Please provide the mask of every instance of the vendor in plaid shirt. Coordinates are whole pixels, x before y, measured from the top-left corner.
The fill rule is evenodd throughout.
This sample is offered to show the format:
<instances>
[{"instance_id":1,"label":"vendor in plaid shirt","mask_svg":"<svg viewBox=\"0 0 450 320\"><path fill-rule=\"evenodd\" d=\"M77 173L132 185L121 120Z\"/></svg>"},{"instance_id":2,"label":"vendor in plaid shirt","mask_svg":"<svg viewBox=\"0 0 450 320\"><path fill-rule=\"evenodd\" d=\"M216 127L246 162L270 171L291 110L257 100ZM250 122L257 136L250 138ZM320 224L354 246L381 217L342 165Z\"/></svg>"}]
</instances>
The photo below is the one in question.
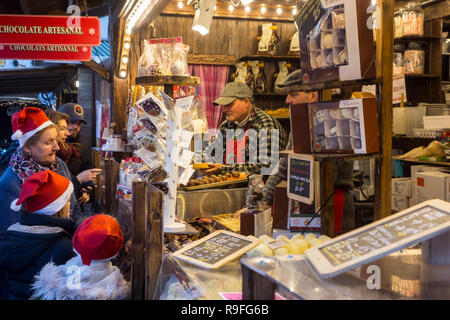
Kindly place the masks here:
<instances>
[{"instance_id":1,"label":"vendor in plaid shirt","mask_svg":"<svg viewBox=\"0 0 450 320\"><path fill-rule=\"evenodd\" d=\"M223 111L227 118L219 127L219 132L211 142L203 151L203 161L209 163L210 169L205 171L206 175L218 172L231 172L233 171L262 174L260 168L276 166L276 163L272 163L271 150L281 151L285 149L288 138L283 128L278 121L255 106L254 105L253 94L249 87L241 82L231 82L225 86L221 97L213 102L216 104L223 105ZM223 147L223 162L221 163L215 159L215 149ZM240 136L227 139L227 131L236 133L238 129L242 130ZM247 143L252 141L251 135L257 132L257 143ZM261 145L266 147L267 152L262 152L258 149ZM266 134L260 129L266 129ZM245 152L237 151L243 149L245 148ZM278 130L278 134L275 133L274 129ZM248 161L253 158L257 161ZM274 161L279 161L277 156Z\"/></svg>"}]
</instances>

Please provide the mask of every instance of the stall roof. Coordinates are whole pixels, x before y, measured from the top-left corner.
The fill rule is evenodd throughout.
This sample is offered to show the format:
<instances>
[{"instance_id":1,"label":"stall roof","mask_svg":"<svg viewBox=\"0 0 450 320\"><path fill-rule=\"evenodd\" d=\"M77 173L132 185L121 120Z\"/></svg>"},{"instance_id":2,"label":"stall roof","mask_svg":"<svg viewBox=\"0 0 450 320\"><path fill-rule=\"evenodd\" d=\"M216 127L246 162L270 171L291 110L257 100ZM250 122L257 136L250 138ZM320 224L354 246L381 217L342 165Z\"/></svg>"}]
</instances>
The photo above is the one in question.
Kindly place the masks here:
<instances>
[{"instance_id":1,"label":"stall roof","mask_svg":"<svg viewBox=\"0 0 450 320\"><path fill-rule=\"evenodd\" d=\"M18 1L4 0L0 0L0 12L4 14L29 14L38 15L61 14L65 14L69 1L65 0L47 0L43 1L39 0L22 0ZM100 0L86 0L81 2L80 7L83 12L85 10L84 3L86 3L86 7L89 9L100 6L106 1ZM74 1L74 5L78 2Z\"/></svg>"},{"instance_id":2,"label":"stall roof","mask_svg":"<svg viewBox=\"0 0 450 320\"><path fill-rule=\"evenodd\" d=\"M23 69L15 71L8 71L0 72L0 95L9 95L21 93L52 92L59 91L65 83L67 83L77 75L77 68L73 66L58 66L56 67L37 68L29 69Z\"/></svg>"}]
</instances>

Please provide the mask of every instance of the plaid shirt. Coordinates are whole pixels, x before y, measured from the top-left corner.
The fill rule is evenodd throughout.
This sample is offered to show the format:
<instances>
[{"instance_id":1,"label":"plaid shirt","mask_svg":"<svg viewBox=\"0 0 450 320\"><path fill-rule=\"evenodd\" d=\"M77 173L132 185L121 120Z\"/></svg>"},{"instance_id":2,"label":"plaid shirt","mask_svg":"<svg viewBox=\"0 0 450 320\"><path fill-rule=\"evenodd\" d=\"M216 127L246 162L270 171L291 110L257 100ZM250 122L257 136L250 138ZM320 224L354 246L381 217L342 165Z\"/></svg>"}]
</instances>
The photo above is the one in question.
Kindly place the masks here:
<instances>
[{"instance_id":1,"label":"plaid shirt","mask_svg":"<svg viewBox=\"0 0 450 320\"><path fill-rule=\"evenodd\" d=\"M215 156L214 149L221 146L215 143L222 143L223 151L223 155L226 155L227 147L227 130L233 130L242 129L244 133L250 128L258 132L258 143L254 144L249 143L245 143L245 160L242 164L237 163L233 165L228 165L226 159L222 159L224 164L222 167L222 172L230 172L235 171L252 173L256 173L260 174L261 167L271 167L271 151L272 145L278 145L278 151L284 150L286 146L288 138L283 128L278 121L258 108L253 107L248 120L244 127L239 128L235 122L225 121L219 126L219 132L203 151L203 161L211 163L217 161L213 160ZM257 155L257 159L256 163L249 163L249 155ZM261 151L257 147L262 144L267 148L265 155L261 155ZM276 136L271 134L272 129L278 129L279 134L276 140ZM267 135L261 134L260 129L267 129ZM221 133L222 139L219 138Z\"/></svg>"}]
</instances>

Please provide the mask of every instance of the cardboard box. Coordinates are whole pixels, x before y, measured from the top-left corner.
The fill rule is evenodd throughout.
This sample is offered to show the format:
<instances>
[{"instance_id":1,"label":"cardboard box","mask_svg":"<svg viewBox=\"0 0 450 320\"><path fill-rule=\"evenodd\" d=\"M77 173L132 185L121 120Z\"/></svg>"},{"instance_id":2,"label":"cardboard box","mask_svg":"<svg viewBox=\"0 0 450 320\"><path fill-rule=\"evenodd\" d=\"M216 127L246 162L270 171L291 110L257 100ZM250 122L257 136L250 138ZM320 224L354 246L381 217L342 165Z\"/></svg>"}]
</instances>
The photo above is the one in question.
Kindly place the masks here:
<instances>
[{"instance_id":1,"label":"cardboard box","mask_svg":"<svg viewBox=\"0 0 450 320\"><path fill-rule=\"evenodd\" d=\"M406 209L410 207L409 199L411 198L405 196L392 194L391 199L391 210L396 211L401 211Z\"/></svg>"},{"instance_id":2,"label":"cardboard box","mask_svg":"<svg viewBox=\"0 0 450 320\"><path fill-rule=\"evenodd\" d=\"M411 173L411 182L412 180L411 189L411 193L412 195L410 201L410 206L412 206L418 204L417 199L417 189L416 191L417 180L416 182L417 173L422 172L427 172L436 171L447 170L450 168L444 167L433 166L423 165L416 165L410 167Z\"/></svg>"},{"instance_id":3,"label":"cardboard box","mask_svg":"<svg viewBox=\"0 0 450 320\"><path fill-rule=\"evenodd\" d=\"M351 153L359 154L374 153L379 151L379 135L377 115L376 98L364 98L320 103L302 104L291 106L291 124L293 139L293 147L295 153L311 153L311 151L318 153Z\"/></svg>"},{"instance_id":4,"label":"cardboard box","mask_svg":"<svg viewBox=\"0 0 450 320\"><path fill-rule=\"evenodd\" d=\"M373 31L367 21L372 21L371 16L372 12L368 9L371 5L371 0L352 0L326 1L308 0L303 3L295 17L295 23L299 32L300 50L300 58L303 83L309 83L338 80L342 81L375 78L375 47L373 37Z\"/></svg>"},{"instance_id":5,"label":"cardboard box","mask_svg":"<svg viewBox=\"0 0 450 320\"><path fill-rule=\"evenodd\" d=\"M411 189L411 183L412 181L410 177L407 177L403 178L393 178L392 181L391 185L392 191L391 189L392 194L394 194L398 196L408 197L408 198L412 196Z\"/></svg>"},{"instance_id":6,"label":"cardboard box","mask_svg":"<svg viewBox=\"0 0 450 320\"><path fill-rule=\"evenodd\" d=\"M421 203L428 200L435 199L440 199L446 201L450 201L450 174L442 172L436 171L431 172L421 172L417 173L416 181L417 203Z\"/></svg>"}]
</instances>

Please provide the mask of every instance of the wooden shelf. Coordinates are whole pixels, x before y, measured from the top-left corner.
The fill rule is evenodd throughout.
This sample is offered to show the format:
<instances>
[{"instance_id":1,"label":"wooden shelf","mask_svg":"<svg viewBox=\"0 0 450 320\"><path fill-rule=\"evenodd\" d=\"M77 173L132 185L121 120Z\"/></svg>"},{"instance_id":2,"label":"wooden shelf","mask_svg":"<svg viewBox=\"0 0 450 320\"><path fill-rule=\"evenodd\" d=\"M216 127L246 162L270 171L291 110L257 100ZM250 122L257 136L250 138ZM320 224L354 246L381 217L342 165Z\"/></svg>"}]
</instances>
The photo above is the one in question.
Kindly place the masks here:
<instances>
[{"instance_id":1,"label":"wooden shelf","mask_svg":"<svg viewBox=\"0 0 450 320\"><path fill-rule=\"evenodd\" d=\"M269 96L282 97L286 97L286 93L279 93L269 92L265 92L263 93L254 93L254 96Z\"/></svg>"},{"instance_id":2,"label":"wooden shelf","mask_svg":"<svg viewBox=\"0 0 450 320\"><path fill-rule=\"evenodd\" d=\"M408 78L439 78L440 76L440 74L405 74L405 78L407 79Z\"/></svg>"},{"instance_id":3,"label":"wooden shelf","mask_svg":"<svg viewBox=\"0 0 450 320\"><path fill-rule=\"evenodd\" d=\"M152 86L174 85L185 86L192 86L200 84L200 78L191 76L166 76L162 75L160 76L146 76L136 77L135 83L139 85Z\"/></svg>"},{"instance_id":4,"label":"wooden shelf","mask_svg":"<svg viewBox=\"0 0 450 320\"><path fill-rule=\"evenodd\" d=\"M293 86L284 88L280 88L280 90L286 93L293 91L313 91L327 89L337 88L341 88L360 85L381 84L383 79L361 79L363 80L341 81L332 81L324 82L308 83L296 86Z\"/></svg>"},{"instance_id":5,"label":"wooden shelf","mask_svg":"<svg viewBox=\"0 0 450 320\"><path fill-rule=\"evenodd\" d=\"M364 154L328 154L314 153L310 153L307 155L313 156L315 160L320 160L318 161L327 160L335 160L339 159L352 160L357 160L378 159L382 159L382 155L379 151L378 153ZM293 153L293 151L281 151L280 154L288 154Z\"/></svg>"},{"instance_id":6,"label":"wooden shelf","mask_svg":"<svg viewBox=\"0 0 450 320\"><path fill-rule=\"evenodd\" d=\"M446 166L450 167L450 162L445 162L427 161L423 161L411 159L399 159L399 156L395 156L391 158L394 160L397 160L414 163L423 164L430 164L440 166Z\"/></svg>"},{"instance_id":7,"label":"wooden shelf","mask_svg":"<svg viewBox=\"0 0 450 320\"><path fill-rule=\"evenodd\" d=\"M401 42L418 41L425 41L438 40L442 39L440 37L432 36L402 36L404 37L396 38L395 37L394 42Z\"/></svg>"},{"instance_id":8,"label":"wooden shelf","mask_svg":"<svg viewBox=\"0 0 450 320\"><path fill-rule=\"evenodd\" d=\"M273 61L293 60L297 60L300 64L300 56L295 55L279 56L259 55L250 55L248 56L244 56L238 59L237 62L248 61L256 60Z\"/></svg>"}]
</instances>

